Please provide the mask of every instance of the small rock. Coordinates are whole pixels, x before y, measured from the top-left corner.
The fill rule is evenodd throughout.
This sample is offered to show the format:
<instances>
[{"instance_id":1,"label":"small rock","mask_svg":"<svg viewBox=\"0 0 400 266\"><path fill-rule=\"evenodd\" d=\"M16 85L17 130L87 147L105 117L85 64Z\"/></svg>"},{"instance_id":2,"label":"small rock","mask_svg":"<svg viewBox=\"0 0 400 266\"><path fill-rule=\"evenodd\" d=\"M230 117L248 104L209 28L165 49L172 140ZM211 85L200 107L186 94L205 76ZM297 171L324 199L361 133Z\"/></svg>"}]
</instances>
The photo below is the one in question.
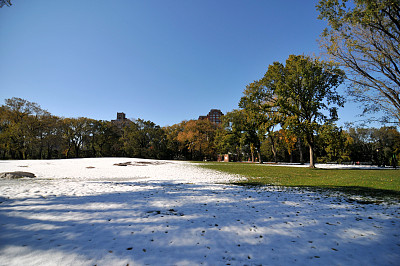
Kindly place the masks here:
<instances>
[{"instance_id":1,"label":"small rock","mask_svg":"<svg viewBox=\"0 0 400 266\"><path fill-rule=\"evenodd\" d=\"M32 178L36 177L35 174L29 172L25 172L17 171L15 172L6 172L0 173L0 180L1 178L6 179L16 179L28 177L26 178Z\"/></svg>"},{"instance_id":2,"label":"small rock","mask_svg":"<svg viewBox=\"0 0 400 266\"><path fill-rule=\"evenodd\" d=\"M116 163L113 165L118 166L125 166L132 165L132 163L130 162L126 162L122 163Z\"/></svg>"}]
</instances>

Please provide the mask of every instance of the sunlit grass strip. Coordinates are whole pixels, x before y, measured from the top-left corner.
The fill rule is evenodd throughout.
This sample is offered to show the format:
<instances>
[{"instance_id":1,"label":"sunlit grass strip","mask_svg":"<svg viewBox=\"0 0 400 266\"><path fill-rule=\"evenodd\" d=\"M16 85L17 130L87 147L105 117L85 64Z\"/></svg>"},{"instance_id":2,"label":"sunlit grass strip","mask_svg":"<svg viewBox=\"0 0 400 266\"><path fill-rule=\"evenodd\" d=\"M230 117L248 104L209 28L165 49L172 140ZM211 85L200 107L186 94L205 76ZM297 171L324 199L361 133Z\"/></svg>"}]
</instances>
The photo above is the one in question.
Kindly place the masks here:
<instances>
[{"instance_id":1,"label":"sunlit grass strip","mask_svg":"<svg viewBox=\"0 0 400 266\"><path fill-rule=\"evenodd\" d=\"M396 192L400 192L400 170L387 169L381 170L337 169L312 169L305 167L274 166L262 164L237 163L203 163L202 167L247 177L246 181L238 182L241 184L266 185L275 185L295 187L312 187L335 188L354 188L380 190L384 190Z\"/></svg>"}]
</instances>

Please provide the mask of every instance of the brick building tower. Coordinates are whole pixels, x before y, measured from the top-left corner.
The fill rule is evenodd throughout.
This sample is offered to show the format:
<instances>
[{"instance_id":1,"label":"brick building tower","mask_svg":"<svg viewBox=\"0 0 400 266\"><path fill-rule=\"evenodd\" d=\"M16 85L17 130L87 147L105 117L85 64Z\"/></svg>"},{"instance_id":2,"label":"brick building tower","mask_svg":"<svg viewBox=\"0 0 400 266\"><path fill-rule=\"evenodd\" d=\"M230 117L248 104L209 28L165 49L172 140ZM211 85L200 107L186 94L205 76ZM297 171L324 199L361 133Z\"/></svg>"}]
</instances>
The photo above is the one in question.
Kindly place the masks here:
<instances>
[{"instance_id":1,"label":"brick building tower","mask_svg":"<svg viewBox=\"0 0 400 266\"><path fill-rule=\"evenodd\" d=\"M218 109L211 109L207 116L199 116L199 120L203 120L206 119L213 123L218 125L222 123L221 118L224 114Z\"/></svg>"}]
</instances>

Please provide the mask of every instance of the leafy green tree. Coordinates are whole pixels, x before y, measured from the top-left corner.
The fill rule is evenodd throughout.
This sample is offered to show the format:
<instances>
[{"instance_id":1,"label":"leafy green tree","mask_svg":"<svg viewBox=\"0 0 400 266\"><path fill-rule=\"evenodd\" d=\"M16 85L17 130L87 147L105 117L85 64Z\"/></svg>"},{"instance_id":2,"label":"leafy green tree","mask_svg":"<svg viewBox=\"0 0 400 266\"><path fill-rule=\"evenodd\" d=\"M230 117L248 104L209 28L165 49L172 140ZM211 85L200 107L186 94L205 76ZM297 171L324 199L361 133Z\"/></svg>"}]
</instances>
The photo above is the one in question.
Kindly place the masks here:
<instances>
[{"instance_id":1,"label":"leafy green tree","mask_svg":"<svg viewBox=\"0 0 400 266\"><path fill-rule=\"evenodd\" d=\"M217 129L215 140L215 146L217 150L218 154L230 154L234 156L234 160L239 161L243 160L242 156L246 153L246 145L250 145L247 140L246 135L243 124L245 120L242 110L234 110L229 112L221 118L222 122L222 126Z\"/></svg>"},{"instance_id":2,"label":"leafy green tree","mask_svg":"<svg viewBox=\"0 0 400 266\"><path fill-rule=\"evenodd\" d=\"M162 159L166 157L166 139L165 135L164 130L154 123L150 121L146 121L141 119L137 119L137 120L130 123L124 127L122 140L126 154L133 157Z\"/></svg>"},{"instance_id":3,"label":"leafy green tree","mask_svg":"<svg viewBox=\"0 0 400 266\"><path fill-rule=\"evenodd\" d=\"M400 153L400 134L396 127L383 127L379 129L373 128L349 128L348 133L351 137L353 141L350 144L350 156L352 161L356 162L364 162L373 163L379 165L388 165L397 166Z\"/></svg>"},{"instance_id":4,"label":"leafy green tree","mask_svg":"<svg viewBox=\"0 0 400 266\"><path fill-rule=\"evenodd\" d=\"M300 138L304 138L309 148L310 154L310 167L315 167L314 159L315 141L315 135L321 123L337 120L337 107L331 105L343 106L344 100L335 90L343 81L345 73L333 64L309 57L303 56L290 55L285 65L275 62L269 66L267 71L263 79L265 86L272 90L276 98L274 105L278 110L281 116L281 123L282 127L293 132ZM323 112L325 110L329 111L329 116Z\"/></svg>"},{"instance_id":5,"label":"leafy green tree","mask_svg":"<svg viewBox=\"0 0 400 266\"><path fill-rule=\"evenodd\" d=\"M43 151L43 133L42 117L45 116L41 114L36 116L28 115L25 119L24 123L25 135L24 139L25 141L25 158L41 158Z\"/></svg>"},{"instance_id":6,"label":"leafy green tree","mask_svg":"<svg viewBox=\"0 0 400 266\"><path fill-rule=\"evenodd\" d=\"M63 121L63 127L64 139L66 140L67 146L65 152L65 156L69 159L72 155L78 158L81 156L81 152L87 143L87 141L91 133L91 124L93 120L88 118L82 117L77 118L65 118Z\"/></svg>"},{"instance_id":7,"label":"leafy green tree","mask_svg":"<svg viewBox=\"0 0 400 266\"><path fill-rule=\"evenodd\" d=\"M374 141L373 150L377 151L376 152L376 163L379 165L389 166L390 165L396 167L398 162L397 161L397 157L399 156L400 148L400 134L395 127L383 127L379 129L372 129L372 136L371 136Z\"/></svg>"},{"instance_id":8,"label":"leafy green tree","mask_svg":"<svg viewBox=\"0 0 400 266\"><path fill-rule=\"evenodd\" d=\"M40 118L40 117L46 113L37 103L32 102L16 97L5 100L5 104L2 106L1 117L1 138L4 142L3 147L5 150L4 152L8 153L12 159L25 159L34 156L34 147L37 143L37 122Z\"/></svg>"},{"instance_id":9,"label":"leafy green tree","mask_svg":"<svg viewBox=\"0 0 400 266\"><path fill-rule=\"evenodd\" d=\"M276 149L273 138L273 133L274 128L280 121L281 117L277 109L276 102L277 98L273 90L269 87L265 86L264 80L262 79L259 81L255 81L247 86L239 103L239 107L243 109L243 114L245 114L247 123L246 124L247 132L250 133L252 144L257 149L260 162L261 162L261 156L260 149L261 143L264 139L266 135L270 140L272 151L276 162L277 162Z\"/></svg>"},{"instance_id":10,"label":"leafy green tree","mask_svg":"<svg viewBox=\"0 0 400 266\"><path fill-rule=\"evenodd\" d=\"M375 154L373 145L374 141L372 137L372 129L366 128L349 128L348 133L352 139L352 142L350 148L350 155L351 161L356 162L374 162L374 154Z\"/></svg>"},{"instance_id":11,"label":"leafy green tree","mask_svg":"<svg viewBox=\"0 0 400 266\"><path fill-rule=\"evenodd\" d=\"M343 129L332 123L326 123L319 129L318 136L318 146L320 150L322 157L320 160L322 162L350 162L350 146L353 142L353 140L348 133L343 130Z\"/></svg>"},{"instance_id":12,"label":"leafy green tree","mask_svg":"<svg viewBox=\"0 0 400 266\"><path fill-rule=\"evenodd\" d=\"M400 123L400 6L400 1L393 0L320 0L317 7L320 14L319 18L327 20L329 27L323 32L321 45L332 58L347 70L347 76L350 81L349 92L357 101L361 102L365 112L384 110L390 118L394 118L396 123Z\"/></svg>"},{"instance_id":13,"label":"leafy green tree","mask_svg":"<svg viewBox=\"0 0 400 266\"><path fill-rule=\"evenodd\" d=\"M283 146L289 155L290 159L289 160L290 163L293 163L293 152L296 148L296 145L298 141L297 136L291 131L283 129L281 129L276 133L279 133L279 140L283 145Z\"/></svg>"},{"instance_id":14,"label":"leafy green tree","mask_svg":"<svg viewBox=\"0 0 400 266\"><path fill-rule=\"evenodd\" d=\"M40 149L39 158L44 158L48 159L55 158L61 158L62 145L63 141L62 120L58 117L54 116L50 114L46 114L41 117L40 124L39 128L40 128L38 137L39 137L41 142Z\"/></svg>"},{"instance_id":15,"label":"leafy green tree","mask_svg":"<svg viewBox=\"0 0 400 266\"><path fill-rule=\"evenodd\" d=\"M239 161L239 157L241 153L240 150L240 145L239 143L240 141L237 135L229 128L225 128L221 127L216 130L216 132L214 142L215 147L217 154L221 155L226 154L231 154L231 156L235 156L234 160Z\"/></svg>"},{"instance_id":16,"label":"leafy green tree","mask_svg":"<svg viewBox=\"0 0 400 266\"><path fill-rule=\"evenodd\" d=\"M232 145L236 142L236 148L239 154L248 152L250 153L251 161L255 162L256 154L259 162L262 162L261 153L261 143L264 138L265 133L265 129L261 126L260 117L256 112L252 112L246 109L237 109L227 113L224 117L224 121L229 124L228 132L229 132L227 141L228 139Z\"/></svg>"},{"instance_id":17,"label":"leafy green tree","mask_svg":"<svg viewBox=\"0 0 400 266\"><path fill-rule=\"evenodd\" d=\"M178 133L177 140L187 148L191 155L191 159L201 160L205 158L216 158L216 153L214 145L214 141L215 133L217 126L208 120L190 120L185 123L183 131Z\"/></svg>"},{"instance_id":18,"label":"leafy green tree","mask_svg":"<svg viewBox=\"0 0 400 266\"><path fill-rule=\"evenodd\" d=\"M90 146L92 151L92 156L98 157L111 156L122 156L122 143L119 139L122 137L122 133L120 129L110 121L94 120L92 127L92 135L90 136L91 142Z\"/></svg>"},{"instance_id":19,"label":"leafy green tree","mask_svg":"<svg viewBox=\"0 0 400 266\"><path fill-rule=\"evenodd\" d=\"M163 128L166 135L166 139L167 145L166 147L168 155L167 157L170 159L184 159L188 158L189 151L188 150L186 146L178 140L178 137L180 133L184 131L185 125L187 121L182 121L181 123L175 124L171 126L168 126Z\"/></svg>"}]
</instances>

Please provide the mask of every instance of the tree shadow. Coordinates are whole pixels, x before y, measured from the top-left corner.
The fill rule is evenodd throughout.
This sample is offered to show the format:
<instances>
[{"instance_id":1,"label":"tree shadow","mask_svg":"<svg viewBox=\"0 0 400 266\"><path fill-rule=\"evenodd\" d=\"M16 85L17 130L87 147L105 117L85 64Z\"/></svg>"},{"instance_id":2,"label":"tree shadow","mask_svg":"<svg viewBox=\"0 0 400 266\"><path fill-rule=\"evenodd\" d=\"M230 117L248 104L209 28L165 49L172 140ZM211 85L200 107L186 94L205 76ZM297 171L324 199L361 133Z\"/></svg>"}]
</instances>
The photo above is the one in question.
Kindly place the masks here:
<instances>
[{"instance_id":1,"label":"tree shadow","mask_svg":"<svg viewBox=\"0 0 400 266\"><path fill-rule=\"evenodd\" d=\"M399 228L399 214L394 206L375 205L371 208L357 202L346 202L322 192L305 189L282 189L263 187L244 187L228 185L197 184L180 184L165 182L103 182L115 185L132 187L132 191L83 196L61 196L44 198L0 199L0 260L8 264L67 264L93 265L97 264L140 265L230 264L234 265L287 264L296 262L340 264L371 264L371 260L381 258L380 266L400 261L400 247L395 242L394 230Z\"/></svg>"},{"instance_id":2,"label":"tree shadow","mask_svg":"<svg viewBox=\"0 0 400 266\"><path fill-rule=\"evenodd\" d=\"M360 203L368 204L391 203L396 204L400 203L400 192L391 190L371 188L372 187L354 186L331 186L327 185L321 186L286 186L266 185L262 182L252 181L240 181L232 184L245 187L281 187L282 189L287 188L296 188L309 190L318 192L323 193L328 193L332 195L336 194L340 197L344 197L351 201L352 201L352 198L359 197L364 198L357 201Z\"/></svg>"}]
</instances>

